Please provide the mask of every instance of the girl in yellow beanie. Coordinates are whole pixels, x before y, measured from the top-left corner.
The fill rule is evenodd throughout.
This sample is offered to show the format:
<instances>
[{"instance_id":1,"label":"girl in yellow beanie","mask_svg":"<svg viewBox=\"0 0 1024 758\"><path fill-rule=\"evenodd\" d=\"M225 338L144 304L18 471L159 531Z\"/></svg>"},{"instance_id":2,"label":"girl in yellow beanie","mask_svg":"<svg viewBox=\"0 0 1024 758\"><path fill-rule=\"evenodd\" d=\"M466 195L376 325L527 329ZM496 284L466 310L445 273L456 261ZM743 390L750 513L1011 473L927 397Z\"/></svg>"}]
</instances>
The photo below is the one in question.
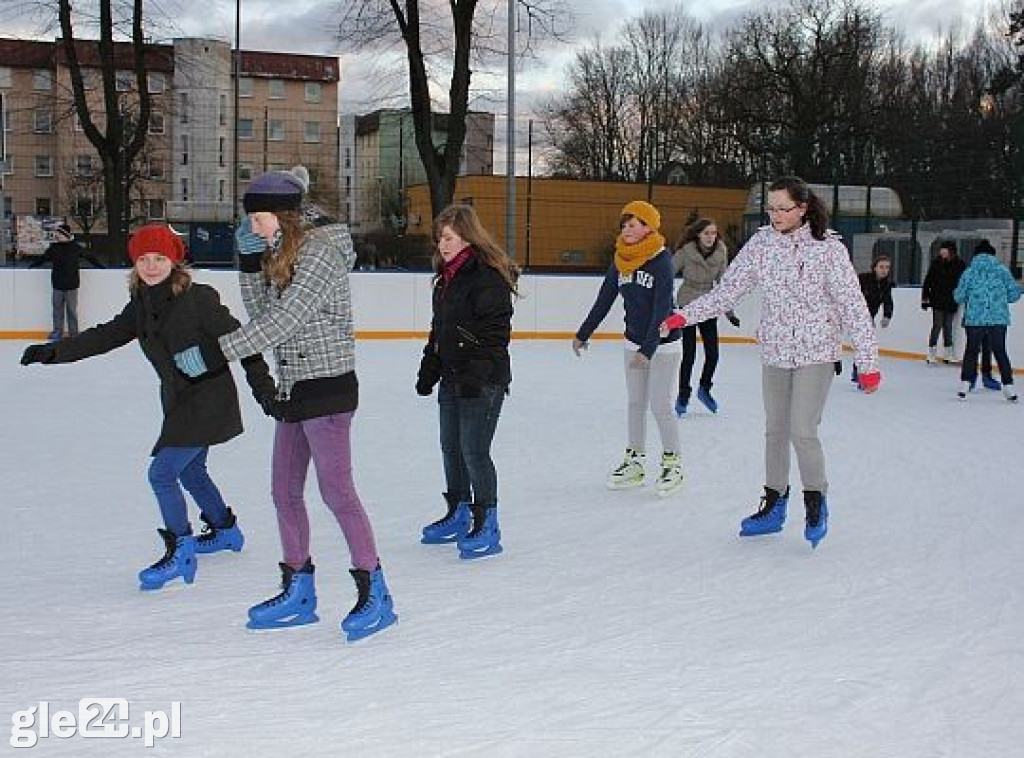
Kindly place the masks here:
<instances>
[{"instance_id":1,"label":"girl in yellow beanie","mask_svg":"<svg viewBox=\"0 0 1024 758\"><path fill-rule=\"evenodd\" d=\"M618 295L622 295L625 314L624 355L628 401L628 443L623 462L609 474L608 487L612 489L632 488L644 485L647 410L649 406L658 426L663 450L657 483L658 495L668 496L680 488L683 482L679 450L679 432L673 409L673 399L681 357L681 329L660 330L661 322L673 307L673 269L672 254L659 230L661 220L659 210L649 203L637 200L623 206L613 262L605 276L595 302L573 340L573 349L578 357L587 346L589 338L607 315Z\"/></svg>"}]
</instances>

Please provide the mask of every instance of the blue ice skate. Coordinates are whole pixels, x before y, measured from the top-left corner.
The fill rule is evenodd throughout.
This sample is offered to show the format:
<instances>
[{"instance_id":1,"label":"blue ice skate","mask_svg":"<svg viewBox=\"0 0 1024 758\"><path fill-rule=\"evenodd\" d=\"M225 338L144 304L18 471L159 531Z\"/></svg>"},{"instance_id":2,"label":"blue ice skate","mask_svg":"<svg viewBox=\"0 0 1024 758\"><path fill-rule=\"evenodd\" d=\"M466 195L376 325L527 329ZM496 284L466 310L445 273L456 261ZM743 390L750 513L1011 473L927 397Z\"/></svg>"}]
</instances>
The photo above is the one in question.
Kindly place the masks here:
<instances>
[{"instance_id":1,"label":"blue ice skate","mask_svg":"<svg viewBox=\"0 0 1024 758\"><path fill-rule=\"evenodd\" d=\"M447 502L448 510L444 517L423 527L421 540L421 544L442 544L455 542L469 531L471 524L471 516L467 502L459 502L458 498L445 493L444 496Z\"/></svg>"},{"instance_id":2,"label":"blue ice skate","mask_svg":"<svg viewBox=\"0 0 1024 758\"><path fill-rule=\"evenodd\" d=\"M683 395L679 395L676 400L674 408L677 417L682 417L687 413L688 407L688 397L684 397Z\"/></svg>"},{"instance_id":3,"label":"blue ice skate","mask_svg":"<svg viewBox=\"0 0 1024 758\"><path fill-rule=\"evenodd\" d=\"M140 590L154 590L162 588L165 583L180 576L186 584L193 584L197 567L195 539L191 534L178 537L166 529L157 529L165 545L165 555L155 563L139 572Z\"/></svg>"},{"instance_id":4,"label":"blue ice skate","mask_svg":"<svg viewBox=\"0 0 1024 758\"><path fill-rule=\"evenodd\" d=\"M790 491L788 487L784 493L780 495L776 490L765 487L765 493L762 497L759 509L752 515L743 519L741 525L740 536L758 536L780 532L784 525L787 513L788 500Z\"/></svg>"},{"instance_id":5,"label":"blue ice skate","mask_svg":"<svg viewBox=\"0 0 1024 758\"><path fill-rule=\"evenodd\" d=\"M804 496L806 515L805 529L804 533L805 539L811 543L812 548L816 548L817 544L826 536L828 529L828 514L827 503L825 495L816 491L805 491Z\"/></svg>"},{"instance_id":6,"label":"blue ice skate","mask_svg":"<svg viewBox=\"0 0 1024 758\"><path fill-rule=\"evenodd\" d=\"M717 413L718 407L719 407L717 402L710 393L710 387L706 387L702 385L698 388L697 395L699 401L712 413Z\"/></svg>"},{"instance_id":7,"label":"blue ice skate","mask_svg":"<svg viewBox=\"0 0 1024 758\"><path fill-rule=\"evenodd\" d=\"M497 554L502 552L503 548L500 542L501 534L498 522L496 505L486 506L475 504L471 506L473 518L473 528L463 537L457 541L461 559L475 559Z\"/></svg>"},{"instance_id":8,"label":"blue ice skate","mask_svg":"<svg viewBox=\"0 0 1024 758\"><path fill-rule=\"evenodd\" d=\"M201 514L200 518L204 523L203 531L196 540L196 554L207 554L227 550L237 552L241 550L244 544L244 536L237 525L237 520L230 508L227 508L228 520L224 527L215 527L205 514Z\"/></svg>"},{"instance_id":9,"label":"blue ice skate","mask_svg":"<svg viewBox=\"0 0 1024 758\"><path fill-rule=\"evenodd\" d=\"M359 640L379 632L396 623L397 617L393 609L393 600L385 581L380 565L372 573L362 569L349 569L357 586L358 598L356 605L341 622L341 628L350 642Z\"/></svg>"},{"instance_id":10,"label":"blue ice skate","mask_svg":"<svg viewBox=\"0 0 1024 758\"><path fill-rule=\"evenodd\" d=\"M300 570L296 570L284 563L279 563L282 573L282 592L272 598L249 608L247 627L251 629L275 629L308 624L320 621L316 614L317 598L315 593L314 566L308 558Z\"/></svg>"},{"instance_id":11,"label":"blue ice skate","mask_svg":"<svg viewBox=\"0 0 1024 758\"><path fill-rule=\"evenodd\" d=\"M989 390L998 391L1002 388L1000 381L994 379L994 377L989 374L982 374L982 380L983 386Z\"/></svg>"}]
</instances>

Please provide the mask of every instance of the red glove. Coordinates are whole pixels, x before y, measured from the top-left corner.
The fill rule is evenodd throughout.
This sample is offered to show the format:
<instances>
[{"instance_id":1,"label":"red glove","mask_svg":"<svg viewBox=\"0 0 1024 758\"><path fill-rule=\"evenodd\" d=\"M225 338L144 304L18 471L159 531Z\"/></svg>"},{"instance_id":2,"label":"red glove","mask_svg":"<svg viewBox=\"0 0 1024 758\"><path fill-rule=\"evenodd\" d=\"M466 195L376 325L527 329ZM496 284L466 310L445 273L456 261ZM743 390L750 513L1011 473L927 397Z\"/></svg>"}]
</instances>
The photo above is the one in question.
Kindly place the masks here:
<instances>
[{"instance_id":1,"label":"red glove","mask_svg":"<svg viewBox=\"0 0 1024 758\"><path fill-rule=\"evenodd\" d=\"M868 394L872 393L878 389L881 379L880 370L868 373L862 373L858 375L858 383L861 390Z\"/></svg>"},{"instance_id":2,"label":"red glove","mask_svg":"<svg viewBox=\"0 0 1024 758\"><path fill-rule=\"evenodd\" d=\"M685 327L687 322L680 312L675 311L662 322L662 327L669 330L676 329L680 329Z\"/></svg>"}]
</instances>

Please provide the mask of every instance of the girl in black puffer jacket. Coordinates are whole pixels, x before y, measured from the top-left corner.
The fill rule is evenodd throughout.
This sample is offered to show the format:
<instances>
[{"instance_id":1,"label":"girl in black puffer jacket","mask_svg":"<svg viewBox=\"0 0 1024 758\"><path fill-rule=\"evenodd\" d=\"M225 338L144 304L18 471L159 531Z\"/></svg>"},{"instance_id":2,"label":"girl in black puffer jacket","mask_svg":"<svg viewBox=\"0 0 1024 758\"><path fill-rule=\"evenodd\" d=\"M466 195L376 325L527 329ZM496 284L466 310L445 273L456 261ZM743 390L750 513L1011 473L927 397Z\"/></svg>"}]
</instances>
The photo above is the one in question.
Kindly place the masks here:
<instances>
[{"instance_id":1,"label":"girl in black puffer jacket","mask_svg":"<svg viewBox=\"0 0 1024 758\"><path fill-rule=\"evenodd\" d=\"M475 558L502 552L497 517L497 473L489 451L511 376L508 347L518 271L510 259L483 228L472 206L454 205L444 210L434 222L434 236L437 246L430 336L423 352L416 388L419 395L429 395L439 382L438 394L441 447L447 487L447 514L423 528L422 541L427 544L458 542L461 558Z\"/></svg>"}]
</instances>

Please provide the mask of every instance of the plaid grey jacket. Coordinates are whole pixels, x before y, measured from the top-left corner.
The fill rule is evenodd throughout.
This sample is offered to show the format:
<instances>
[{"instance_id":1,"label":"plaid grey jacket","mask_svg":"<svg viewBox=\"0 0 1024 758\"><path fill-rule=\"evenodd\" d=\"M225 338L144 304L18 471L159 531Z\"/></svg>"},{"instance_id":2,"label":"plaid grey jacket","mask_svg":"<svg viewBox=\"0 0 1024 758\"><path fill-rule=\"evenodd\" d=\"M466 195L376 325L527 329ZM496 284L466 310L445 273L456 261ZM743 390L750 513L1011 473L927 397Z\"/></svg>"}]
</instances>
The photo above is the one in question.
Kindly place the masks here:
<instances>
[{"instance_id":1,"label":"plaid grey jacket","mask_svg":"<svg viewBox=\"0 0 1024 758\"><path fill-rule=\"evenodd\" d=\"M264 282L262 273L240 273L242 296L250 321L239 329L219 338L219 345L228 361L272 349L277 366L279 398L287 400L294 384L303 380L341 375L355 371L355 347L349 276L356 257L347 225L334 224L308 230L304 237L291 283L282 290Z\"/></svg>"}]
</instances>

